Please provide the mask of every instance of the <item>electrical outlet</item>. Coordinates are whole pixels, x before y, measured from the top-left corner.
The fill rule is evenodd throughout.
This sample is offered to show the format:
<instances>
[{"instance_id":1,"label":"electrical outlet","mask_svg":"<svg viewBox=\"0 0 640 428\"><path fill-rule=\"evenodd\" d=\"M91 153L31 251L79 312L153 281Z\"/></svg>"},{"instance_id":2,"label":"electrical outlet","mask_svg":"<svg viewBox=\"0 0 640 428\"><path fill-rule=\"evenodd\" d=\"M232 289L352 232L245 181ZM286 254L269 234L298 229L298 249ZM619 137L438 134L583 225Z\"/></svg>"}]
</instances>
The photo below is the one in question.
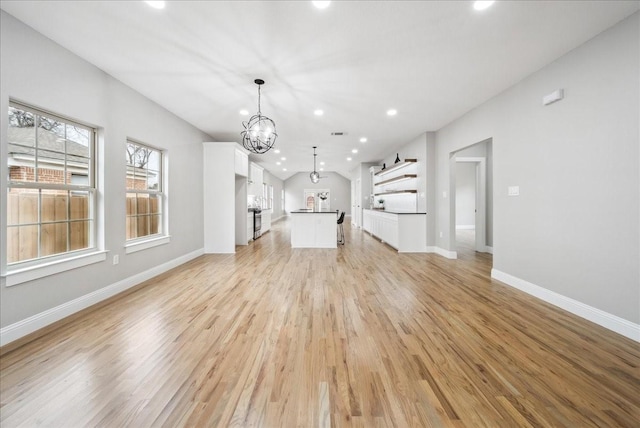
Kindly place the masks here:
<instances>
[{"instance_id":1,"label":"electrical outlet","mask_svg":"<svg viewBox=\"0 0 640 428\"><path fill-rule=\"evenodd\" d=\"M117 265L119 262L119 255L114 255L113 258L113 265Z\"/></svg>"}]
</instances>

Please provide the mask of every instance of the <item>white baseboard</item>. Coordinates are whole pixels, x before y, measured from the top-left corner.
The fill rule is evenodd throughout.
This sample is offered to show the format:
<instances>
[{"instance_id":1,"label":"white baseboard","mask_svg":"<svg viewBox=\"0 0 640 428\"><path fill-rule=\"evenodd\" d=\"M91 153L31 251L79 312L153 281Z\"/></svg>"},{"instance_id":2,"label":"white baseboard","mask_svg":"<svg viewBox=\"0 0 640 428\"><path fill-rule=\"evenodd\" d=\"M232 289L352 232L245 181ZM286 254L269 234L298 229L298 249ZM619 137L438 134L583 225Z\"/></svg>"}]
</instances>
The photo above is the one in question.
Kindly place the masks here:
<instances>
[{"instance_id":1,"label":"white baseboard","mask_svg":"<svg viewBox=\"0 0 640 428\"><path fill-rule=\"evenodd\" d=\"M45 327L51 324L122 292L136 285L187 262L204 254L204 249L200 249L187 254L112 284L63 304L27 318L0 329L0 346L3 346Z\"/></svg>"},{"instance_id":2,"label":"white baseboard","mask_svg":"<svg viewBox=\"0 0 640 428\"><path fill-rule=\"evenodd\" d=\"M475 225L456 225L456 230L475 230Z\"/></svg>"},{"instance_id":3,"label":"white baseboard","mask_svg":"<svg viewBox=\"0 0 640 428\"><path fill-rule=\"evenodd\" d=\"M551 304L561 308L633 340L640 342L640 325L634 323L619 317L557 293L508 274L493 268L491 272L491 277Z\"/></svg>"},{"instance_id":4,"label":"white baseboard","mask_svg":"<svg viewBox=\"0 0 640 428\"><path fill-rule=\"evenodd\" d=\"M485 246L485 249L487 253L493 254L493 247L487 246Z\"/></svg>"},{"instance_id":5,"label":"white baseboard","mask_svg":"<svg viewBox=\"0 0 640 428\"><path fill-rule=\"evenodd\" d=\"M457 259L457 252L455 251L451 251L443 249L439 247L433 246L429 246L425 249L427 253L435 253L449 259Z\"/></svg>"}]
</instances>

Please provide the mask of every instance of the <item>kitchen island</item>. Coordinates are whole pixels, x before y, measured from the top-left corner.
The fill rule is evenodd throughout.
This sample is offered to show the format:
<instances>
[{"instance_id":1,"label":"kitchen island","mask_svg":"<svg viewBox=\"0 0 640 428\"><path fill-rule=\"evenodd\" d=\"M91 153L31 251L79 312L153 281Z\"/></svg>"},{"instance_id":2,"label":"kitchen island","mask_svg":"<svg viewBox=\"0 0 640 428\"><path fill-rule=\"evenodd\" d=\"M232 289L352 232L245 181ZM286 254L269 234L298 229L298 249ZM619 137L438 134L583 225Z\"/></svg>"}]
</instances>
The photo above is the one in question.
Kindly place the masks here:
<instances>
[{"instance_id":1,"label":"kitchen island","mask_svg":"<svg viewBox=\"0 0 640 428\"><path fill-rule=\"evenodd\" d=\"M337 211L322 211L308 210L299 210L291 212L291 248L337 248Z\"/></svg>"}]
</instances>

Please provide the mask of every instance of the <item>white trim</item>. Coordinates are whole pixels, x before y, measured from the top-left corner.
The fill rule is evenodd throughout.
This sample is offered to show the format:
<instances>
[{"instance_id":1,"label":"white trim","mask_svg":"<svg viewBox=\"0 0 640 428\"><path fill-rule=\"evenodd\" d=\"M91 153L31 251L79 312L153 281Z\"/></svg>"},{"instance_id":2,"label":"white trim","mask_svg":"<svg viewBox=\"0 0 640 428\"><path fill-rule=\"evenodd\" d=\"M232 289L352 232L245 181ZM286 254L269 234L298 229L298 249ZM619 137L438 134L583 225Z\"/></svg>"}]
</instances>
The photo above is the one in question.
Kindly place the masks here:
<instances>
[{"instance_id":1,"label":"white trim","mask_svg":"<svg viewBox=\"0 0 640 428\"><path fill-rule=\"evenodd\" d=\"M439 247L433 246L429 246L425 249L427 253L435 253L449 259L457 259L457 252L455 251L451 251L443 249Z\"/></svg>"},{"instance_id":2,"label":"white trim","mask_svg":"<svg viewBox=\"0 0 640 428\"><path fill-rule=\"evenodd\" d=\"M473 225L456 225L456 230L475 230L475 224L471 224Z\"/></svg>"},{"instance_id":3,"label":"white trim","mask_svg":"<svg viewBox=\"0 0 640 428\"><path fill-rule=\"evenodd\" d=\"M200 256L205 253L203 248L197 250L112 284L88 294L15 323L0 329L0 346L3 346L73 314L120 293L134 286L176 267Z\"/></svg>"},{"instance_id":4,"label":"white trim","mask_svg":"<svg viewBox=\"0 0 640 428\"><path fill-rule=\"evenodd\" d=\"M493 254L493 247L489 246L485 246L486 252L492 254Z\"/></svg>"},{"instance_id":5,"label":"white trim","mask_svg":"<svg viewBox=\"0 0 640 428\"><path fill-rule=\"evenodd\" d=\"M157 237L150 239L134 242L130 242L125 245L125 253L128 254L133 253L151 248L162 245L170 243L170 235L165 235L163 236Z\"/></svg>"},{"instance_id":6,"label":"white trim","mask_svg":"<svg viewBox=\"0 0 640 428\"><path fill-rule=\"evenodd\" d=\"M12 286L70 270L75 269L92 264L105 261L107 251L97 251L66 258L19 269L8 271L5 276L6 280L5 286Z\"/></svg>"},{"instance_id":7,"label":"white trim","mask_svg":"<svg viewBox=\"0 0 640 428\"><path fill-rule=\"evenodd\" d=\"M491 272L491 277L526 293L536 297L544 301L597 324L635 341L640 343L640 325L588 305L539 286L493 268Z\"/></svg>"}]
</instances>

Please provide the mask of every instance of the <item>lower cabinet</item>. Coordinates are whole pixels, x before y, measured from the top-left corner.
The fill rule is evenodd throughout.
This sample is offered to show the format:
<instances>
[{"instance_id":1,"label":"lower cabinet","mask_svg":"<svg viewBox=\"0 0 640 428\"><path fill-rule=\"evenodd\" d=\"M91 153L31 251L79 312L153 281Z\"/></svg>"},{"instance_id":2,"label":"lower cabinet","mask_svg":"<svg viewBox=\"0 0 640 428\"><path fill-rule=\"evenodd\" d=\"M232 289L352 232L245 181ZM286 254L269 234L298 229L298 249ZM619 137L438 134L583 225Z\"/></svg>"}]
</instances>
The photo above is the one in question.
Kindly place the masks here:
<instances>
[{"instance_id":1,"label":"lower cabinet","mask_svg":"<svg viewBox=\"0 0 640 428\"><path fill-rule=\"evenodd\" d=\"M363 228L371 234L377 237L384 242L401 252L426 252L426 214L400 214L370 210L363 210Z\"/></svg>"},{"instance_id":2,"label":"lower cabinet","mask_svg":"<svg viewBox=\"0 0 640 428\"><path fill-rule=\"evenodd\" d=\"M261 233L263 234L270 230L271 226L271 218L272 214L271 210L263 210L262 212L262 216Z\"/></svg>"}]
</instances>

